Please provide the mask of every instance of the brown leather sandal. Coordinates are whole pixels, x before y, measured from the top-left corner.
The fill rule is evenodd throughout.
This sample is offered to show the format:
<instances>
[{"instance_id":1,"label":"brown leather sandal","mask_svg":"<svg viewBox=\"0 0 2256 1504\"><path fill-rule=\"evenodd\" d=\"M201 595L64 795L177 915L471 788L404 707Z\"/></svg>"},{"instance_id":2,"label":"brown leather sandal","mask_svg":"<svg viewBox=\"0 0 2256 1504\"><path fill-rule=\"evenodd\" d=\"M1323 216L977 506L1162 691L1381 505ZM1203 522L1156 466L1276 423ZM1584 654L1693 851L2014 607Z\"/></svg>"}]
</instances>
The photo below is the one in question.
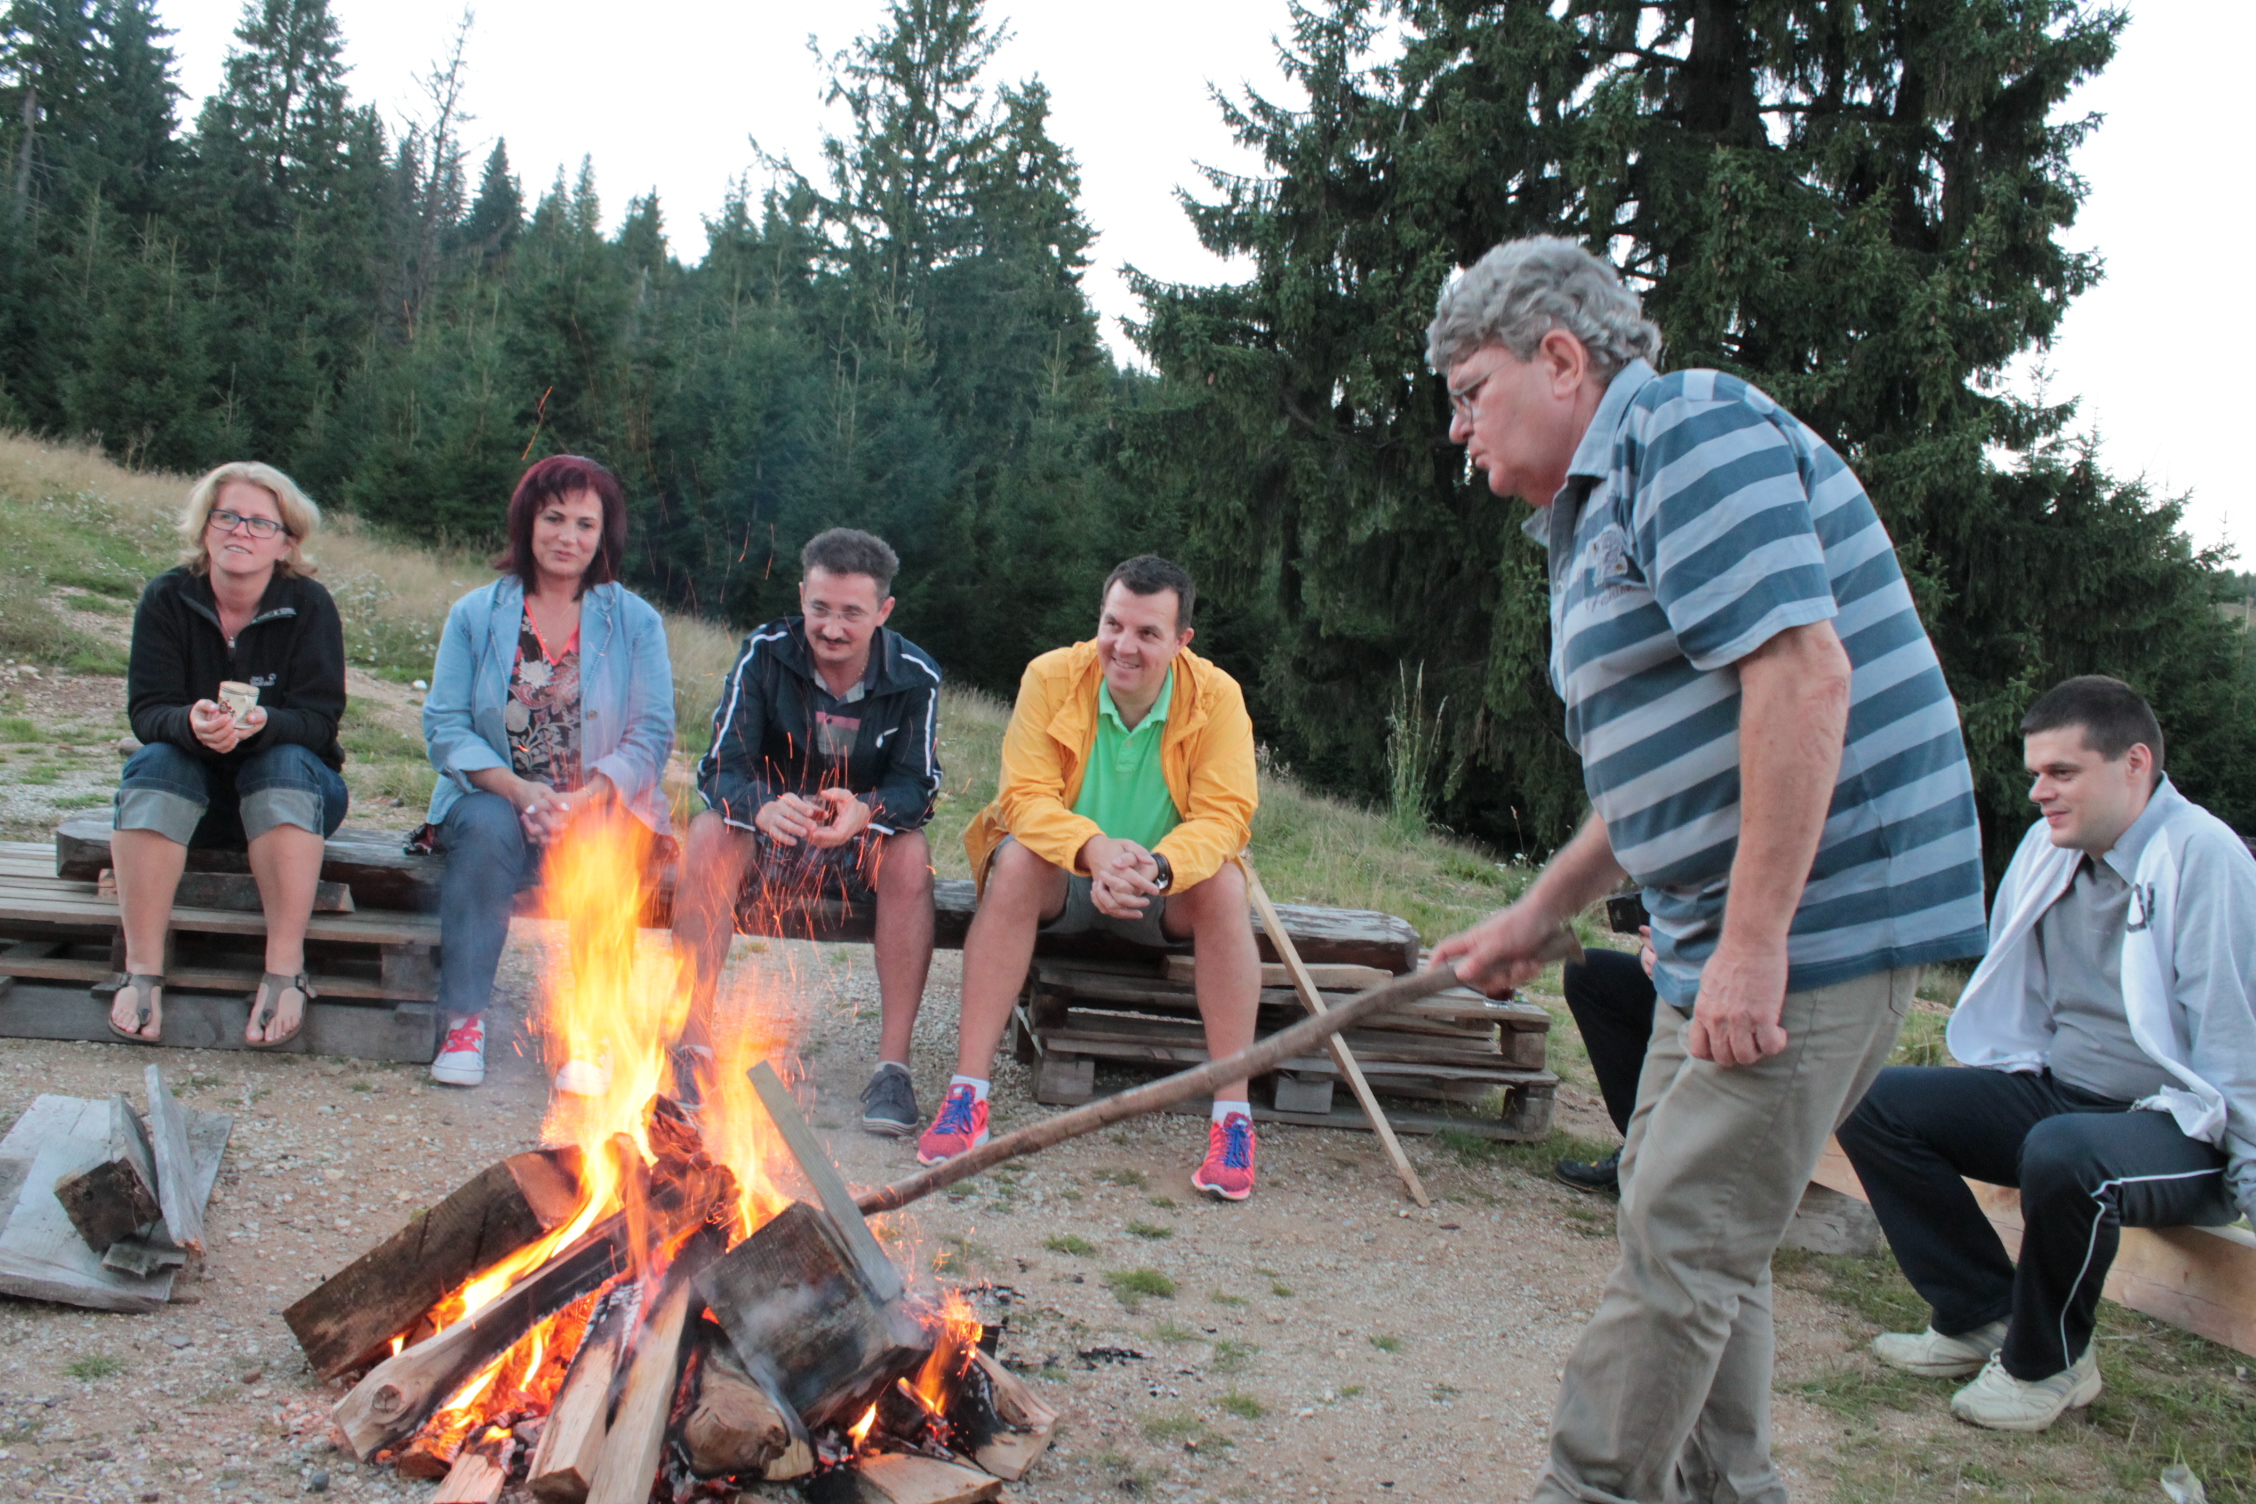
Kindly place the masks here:
<instances>
[{"instance_id":1,"label":"brown leather sandal","mask_svg":"<svg viewBox=\"0 0 2256 1504\"><path fill-rule=\"evenodd\" d=\"M106 1020L111 1032L121 1040L147 1046L159 1044L161 1037L161 1022L159 1028L159 1037L153 1038L139 1031L147 1027L155 1011L151 998L151 992L165 984L163 974L139 974L126 972L116 974L118 993L130 991L135 994L136 1007L133 1031L121 1029L115 1021L113 996L113 1012Z\"/></svg>"},{"instance_id":2,"label":"brown leather sandal","mask_svg":"<svg viewBox=\"0 0 2256 1504\"><path fill-rule=\"evenodd\" d=\"M303 995L298 1024L279 1039L261 1040L245 1039L246 1047L255 1050L274 1050L283 1048L294 1042L303 1029L307 1007L317 995L303 971L295 975L264 972L258 987L251 999L251 1015L246 1028L264 1030L279 1012L279 999L284 991L296 989Z\"/></svg>"}]
</instances>

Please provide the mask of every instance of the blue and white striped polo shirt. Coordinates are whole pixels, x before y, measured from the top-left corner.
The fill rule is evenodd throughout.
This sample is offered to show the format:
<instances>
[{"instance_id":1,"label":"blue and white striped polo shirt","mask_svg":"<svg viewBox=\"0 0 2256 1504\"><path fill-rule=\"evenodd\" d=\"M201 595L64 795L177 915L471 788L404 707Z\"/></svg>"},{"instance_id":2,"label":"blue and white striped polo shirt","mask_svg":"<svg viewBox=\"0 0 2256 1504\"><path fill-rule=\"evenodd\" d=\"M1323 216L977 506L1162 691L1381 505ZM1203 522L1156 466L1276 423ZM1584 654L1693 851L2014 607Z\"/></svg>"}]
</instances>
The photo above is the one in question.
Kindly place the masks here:
<instances>
[{"instance_id":1,"label":"blue and white striped polo shirt","mask_svg":"<svg viewBox=\"0 0 2256 1504\"><path fill-rule=\"evenodd\" d=\"M1692 1005L1701 967L1719 939L1740 821L1739 660L1783 629L1831 619L1853 666L1847 745L1819 850L1789 934L1789 990L1804 990L1895 967L1980 955L1985 944L1981 858L1972 787L1956 709L1881 522L1856 477L1822 440L1758 389L1723 373L1693 369L1662 376L1639 360L1614 377L1572 460L1567 487L1527 527L1550 552L1553 684L1566 704L1566 733L1583 760L1587 790L1624 868L1642 885L1653 920L1659 995L1680 1008Z\"/></svg>"}]
</instances>

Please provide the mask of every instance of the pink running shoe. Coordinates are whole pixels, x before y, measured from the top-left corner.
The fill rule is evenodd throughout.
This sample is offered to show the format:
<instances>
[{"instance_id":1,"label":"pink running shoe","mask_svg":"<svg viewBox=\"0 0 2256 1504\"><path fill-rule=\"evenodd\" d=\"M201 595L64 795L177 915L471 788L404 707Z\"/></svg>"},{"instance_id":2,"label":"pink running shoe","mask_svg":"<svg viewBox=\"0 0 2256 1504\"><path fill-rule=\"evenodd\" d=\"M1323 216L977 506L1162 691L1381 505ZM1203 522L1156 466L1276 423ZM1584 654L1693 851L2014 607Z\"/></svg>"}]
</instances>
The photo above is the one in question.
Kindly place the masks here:
<instances>
[{"instance_id":1,"label":"pink running shoe","mask_svg":"<svg viewBox=\"0 0 2256 1504\"><path fill-rule=\"evenodd\" d=\"M920 1165L932 1166L988 1143L989 1107L987 1101L975 1099L973 1087L958 1085L950 1088L935 1119L918 1143L917 1155Z\"/></svg>"},{"instance_id":2,"label":"pink running shoe","mask_svg":"<svg viewBox=\"0 0 2256 1504\"><path fill-rule=\"evenodd\" d=\"M1255 1168L1255 1138L1252 1120L1246 1113L1230 1112L1223 1122L1210 1124L1209 1150L1206 1159L1192 1178L1193 1187L1222 1199L1241 1201L1249 1197L1253 1188Z\"/></svg>"}]
</instances>

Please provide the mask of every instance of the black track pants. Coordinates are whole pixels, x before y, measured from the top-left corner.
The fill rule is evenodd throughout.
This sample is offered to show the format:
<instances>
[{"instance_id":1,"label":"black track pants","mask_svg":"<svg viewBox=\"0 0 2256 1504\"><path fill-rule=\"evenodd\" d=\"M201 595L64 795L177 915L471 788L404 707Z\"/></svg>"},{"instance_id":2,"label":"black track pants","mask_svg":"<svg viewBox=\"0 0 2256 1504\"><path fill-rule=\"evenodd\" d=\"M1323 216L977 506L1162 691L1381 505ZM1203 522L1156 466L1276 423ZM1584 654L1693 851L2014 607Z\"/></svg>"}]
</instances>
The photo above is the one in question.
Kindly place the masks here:
<instances>
[{"instance_id":1,"label":"black track pants","mask_svg":"<svg viewBox=\"0 0 2256 1504\"><path fill-rule=\"evenodd\" d=\"M2001 1362L2009 1374L2031 1382L2068 1368L2089 1344L2103 1281L2117 1250L2120 1226L2221 1225L2237 1217L2224 1182L2224 1153L2181 1133L2171 1116L2086 1092L2050 1076L1958 1067L1889 1067L1837 1133L1908 1280L1933 1307L1933 1329L1954 1336L2011 1316ZM1962 1177L2020 1188L2024 1223L2020 1261L2014 1264Z\"/></svg>"}]
</instances>

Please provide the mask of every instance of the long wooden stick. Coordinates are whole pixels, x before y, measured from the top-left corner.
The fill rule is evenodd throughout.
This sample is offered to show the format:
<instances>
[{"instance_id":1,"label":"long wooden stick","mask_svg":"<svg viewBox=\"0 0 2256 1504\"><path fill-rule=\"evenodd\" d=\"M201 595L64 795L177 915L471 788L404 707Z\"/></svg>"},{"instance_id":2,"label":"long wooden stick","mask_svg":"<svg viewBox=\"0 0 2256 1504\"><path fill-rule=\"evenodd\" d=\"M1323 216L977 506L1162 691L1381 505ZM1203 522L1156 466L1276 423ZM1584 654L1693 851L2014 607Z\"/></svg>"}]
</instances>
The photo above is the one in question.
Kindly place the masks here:
<instances>
[{"instance_id":1,"label":"long wooden stick","mask_svg":"<svg viewBox=\"0 0 2256 1504\"><path fill-rule=\"evenodd\" d=\"M856 1207L865 1214L896 1209L997 1164L1132 1117L1144 1115L1213 1090L1218 1085L1271 1071L1285 1060L1308 1053L1329 1038L1373 1014L1459 985L1454 968L1441 967L1397 977L1363 992L1326 1013L1305 1018L1239 1052L1096 1101L997 1138L894 1184L865 1191L855 1198Z\"/></svg>"},{"instance_id":2,"label":"long wooden stick","mask_svg":"<svg viewBox=\"0 0 2256 1504\"><path fill-rule=\"evenodd\" d=\"M1432 1203L1343 1036L1335 1034L1326 1043L1337 1069L1349 1085L1396 1172L1413 1200L1423 1209ZM1310 1014L1321 1016L1329 1011L1249 858L1241 857L1252 903L1259 914L1275 951L1291 976L1300 1001Z\"/></svg>"}]
</instances>

